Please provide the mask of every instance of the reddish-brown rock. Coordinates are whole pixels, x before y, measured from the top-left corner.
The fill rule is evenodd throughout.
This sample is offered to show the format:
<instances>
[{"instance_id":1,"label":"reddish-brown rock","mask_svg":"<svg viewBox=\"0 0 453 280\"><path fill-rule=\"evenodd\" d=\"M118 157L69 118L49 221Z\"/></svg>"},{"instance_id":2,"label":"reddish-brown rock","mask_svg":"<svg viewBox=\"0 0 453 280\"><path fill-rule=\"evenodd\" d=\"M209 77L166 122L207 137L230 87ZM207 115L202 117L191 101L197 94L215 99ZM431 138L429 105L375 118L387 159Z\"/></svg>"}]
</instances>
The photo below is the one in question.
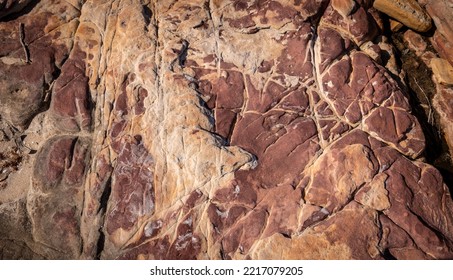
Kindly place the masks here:
<instances>
[{"instance_id":1,"label":"reddish-brown rock","mask_svg":"<svg viewBox=\"0 0 453 280\"><path fill-rule=\"evenodd\" d=\"M0 115L1 180L0 191L0 257L7 259L96 259L434 259L453 258L453 201L439 171L423 161L425 138L420 124L412 112L408 94L395 78L399 69L388 58L392 48L382 36L384 25L369 1L210 1L49 1L26 7L23 14L0 22L1 47L0 52Z\"/></svg>"},{"instance_id":2,"label":"reddish-brown rock","mask_svg":"<svg viewBox=\"0 0 453 280\"><path fill-rule=\"evenodd\" d=\"M441 130L444 135L447 144L452 155L453 151L453 121L452 116L453 118L453 89L448 87L438 86L438 91L433 100L433 105L439 117L439 121L442 128Z\"/></svg>"},{"instance_id":3,"label":"reddish-brown rock","mask_svg":"<svg viewBox=\"0 0 453 280\"><path fill-rule=\"evenodd\" d=\"M33 0L0 0L0 18L20 12L23 9Z\"/></svg>"},{"instance_id":4,"label":"reddish-brown rock","mask_svg":"<svg viewBox=\"0 0 453 280\"><path fill-rule=\"evenodd\" d=\"M427 11L433 19L436 29L435 33L432 39L433 44L436 49L443 59L447 59L453 66L453 23L451 20L451 16L453 12L453 6L450 0L427 0L425 4Z\"/></svg>"}]
</instances>

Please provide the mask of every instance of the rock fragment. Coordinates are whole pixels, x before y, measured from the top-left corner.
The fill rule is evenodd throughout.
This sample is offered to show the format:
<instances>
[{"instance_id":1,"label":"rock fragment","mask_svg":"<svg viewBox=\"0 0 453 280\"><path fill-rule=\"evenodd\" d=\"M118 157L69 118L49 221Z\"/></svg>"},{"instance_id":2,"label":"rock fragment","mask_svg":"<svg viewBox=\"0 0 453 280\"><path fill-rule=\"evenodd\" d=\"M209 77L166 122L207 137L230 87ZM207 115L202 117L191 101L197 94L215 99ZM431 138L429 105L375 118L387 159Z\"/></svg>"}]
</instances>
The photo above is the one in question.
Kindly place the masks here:
<instances>
[{"instance_id":1,"label":"rock fragment","mask_svg":"<svg viewBox=\"0 0 453 280\"><path fill-rule=\"evenodd\" d=\"M451 20L453 12L453 6L450 0L426 0L426 9L429 14L432 18L436 27L436 30L432 40L433 45L439 54L442 58L447 59L453 66L453 21Z\"/></svg>"},{"instance_id":2,"label":"rock fragment","mask_svg":"<svg viewBox=\"0 0 453 280\"><path fill-rule=\"evenodd\" d=\"M430 65L433 72L434 77L440 84L447 85L453 85L453 68L450 63L446 60L441 58L433 58Z\"/></svg>"},{"instance_id":3,"label":"rock fragment","mask_svg":"<svg viewBox=\"0 0 453 280\"><path fill-rule=\"evenodd\" d=\"M407 26L408 27L420 32L426 32L430 30L432 26L431 19L429 16L420 6L415 0L375 0L373 6L378 10L386 14Z\"/></svg>"},{"instance_id":4,"label":"rock fragment","mask_svg":"<svg viewBox=\"0 0 453 280\"><path fill-rule=\"evenodd\" d=\"M442 128L442 132L450 151L450 155L453 154L453 89L451 88L441 87L438 92L433 99L433 105L439 117L440 124Z\"/></svg>"},{"instance_id":5,"label":"rock fragment","mask_svg":"<svg viewBox=\"0 0 453 280\"><path fill-rule=\"evenodd\" d=\"M409 49L413 50L416 54L418 56L422 56L425 51L426 51L427 45L427 44L421 35L411 30L407 30L403 35L404 39L408 45Z\"/></svg>"},{"instance_id":6,"label":"rock fragment","mask_svg":"<svg viewBox=\"0 0 453 280\"><path fill-rule=\"evenodd\" d=\"M356 4L354 0L332 0L331 3L332 7L344 17L344 18L350 15Z\"/></svg>"},{"instance_id":7,"label":"rock fragment","mask_svg":"<svg viewBox=\"0 0 453 280\"><path fill-rule=\"evenodd\" d=\"M396 32L400 30L404 25L400 22L396 20L390 19L390 29L394 32Z\"/></svg>"}]
</instances>

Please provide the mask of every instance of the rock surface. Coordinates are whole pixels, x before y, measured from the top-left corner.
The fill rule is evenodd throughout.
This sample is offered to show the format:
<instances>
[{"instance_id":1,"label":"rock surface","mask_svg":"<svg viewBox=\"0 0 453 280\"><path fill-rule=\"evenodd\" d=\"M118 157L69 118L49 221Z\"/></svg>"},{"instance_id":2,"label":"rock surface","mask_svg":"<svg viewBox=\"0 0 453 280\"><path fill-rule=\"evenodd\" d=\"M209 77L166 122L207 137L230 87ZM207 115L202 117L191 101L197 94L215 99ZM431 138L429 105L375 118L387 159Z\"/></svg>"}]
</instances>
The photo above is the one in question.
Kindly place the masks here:
<instances>
[{"instance_id":1,"label":"rock surface","mask_svg":"<svg viewBox=\"0 0 453 280\"><path fill-rule=\"evenodd\" d=\"M453 85L453 67L447 60L440 58L433 58L431 61L431 65L430 65L433 71L433 74L436 79L437 82L443 85Z\"/></svg>"},{"instance_id":2,"label":"rock surface","mask_svg":"<svg viewBox=\"0 0 453 280\"><path fill-rule=\"evenodd\" d=\"M436 110L436 112L439 116L439 120L443 129L442 129L445 136L446 141L451 154L453 150L453 92L453 88L444 87L439 85L438 90L438 95L437 93L433 100L433 105Z\"/></svg>"},{"instance_id":3,"label":"rock surface","mask_svg":"<svg viewBox=\"0 0 453 280\"><path fill-rule=\"evenodd\" d=\"M374 0L373 5L376 9L386 14L407 26L408 27L421 32L426 32L430 30L432 26L432 21L430 17L420 6L416 0Z\"/></svg>"},{"instance_id":4,"label":"rock surface","mask_svg":"<svg viewBox=\"0 0 453 280\"><path fill-rule=\"evenodd\" d=\"M433 44L439 54L440 54L442 58L447 59L453 66L453 23L451 19L451 15L453 14L453 5L451 0L425 0L426 9L430 16L431 16L436 27L436 31L432 39Z\"/></svg>"},{"instance_id":5,"label":"rock surface","mask_svg":"<svg viewBox=\"0 0 453 280\"><path fill-rule=\"evenodd\" d=\"M389 52L384 43L376 43L381 33L379 17L369 1L355 0L346 5L326 0L278 1L148 1L144 0L92 1L43 0L33 4L26 13L0 22L0 169L0 256L5 259L382 259L453 259L453 201L439 171L421 160L425 149L425 137L419 122L412 113L408 95L385 65Z\"/></svg>"}]
</instances>

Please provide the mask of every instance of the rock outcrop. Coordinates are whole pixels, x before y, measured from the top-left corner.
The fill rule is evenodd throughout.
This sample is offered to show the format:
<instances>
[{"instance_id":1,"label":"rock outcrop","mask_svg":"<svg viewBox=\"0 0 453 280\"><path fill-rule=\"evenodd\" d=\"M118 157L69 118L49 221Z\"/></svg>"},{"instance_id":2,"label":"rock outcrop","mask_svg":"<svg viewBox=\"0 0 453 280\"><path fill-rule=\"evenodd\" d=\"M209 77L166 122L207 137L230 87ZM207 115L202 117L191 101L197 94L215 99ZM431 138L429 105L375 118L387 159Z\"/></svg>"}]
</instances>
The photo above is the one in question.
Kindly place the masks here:
<instances>
[{"instance_id":1,"label":"rock outcrop","mask_svg":"<svg viewBox=\"0 0 453 280\"><path fill-rule=\"evenodd\" d=\"M451 1L445 0L433 1L435 0L424 0L426 7L427 12L429 13L433 20L436 26L436 30L434 35L432 39L433 44L439 54L444 58L448 60L453 66L453 24L450 19L453 12L453 6Z\"/></svg>"},{"instance_id":2,"label":"rock outcrop","mask_svg":"<svg viewBox=\"0 0 453 280\"><path fill-rule=\"evenodd\" d=\"M432 26L432 20L426 11L422 9L416 0L374 0L373 6L380 11L383 12L407 26L417 31L426 32L430 30Z\"/></svg>"},{"instance_id":3,"label":"rock outcrop","mask_svg":"<svg viewBox=\"0 0 453 280\"><path fill-rule=\"evenodd\" d=\"M425 137L419 122L412 112L408 95L400 83L397 66L390 64L391 46L383 40L379 13L374 10L372 1L358 0L348 2L320 0L284 1L188 1L106 0L70 1L44 0L22 5L22 1L7 1L6 9L0 4L0 95L0 257L7 259L383 259L453 259L453 200L440 172L424 161Z\"/></svg>"},{"instance_id":4,"label":"rock outcrop","mask_svg":"<svg viewBox=\"0 0 453 280\"><path fill-rule=\"evenodd\" d=\"M442 169L448 170L450 174L453 172L453 162L452 158L453 146L453 106L453 66L448 60L443 58L445 53L436 44L434 39L445 29L441 25L448 25L449 21L447 17L447 13L443 12L441 14L444 18L440 21L436 18L435 22L440 25L432 37L423 36L410 30L405 31L403 37L404 45L402 50L409 58L405 68L408 79L408 84L416 94L423 110L427 122L427 126L431 126L435 131L431 132L436 135L437 141L430 143L431 148L436 145L443 146L447 146L443 149L439 149L446 151L438 155L430 155L436 157L436 165ZM412 51L413 56L409 55Z\"/></svg>"}]
</instances>

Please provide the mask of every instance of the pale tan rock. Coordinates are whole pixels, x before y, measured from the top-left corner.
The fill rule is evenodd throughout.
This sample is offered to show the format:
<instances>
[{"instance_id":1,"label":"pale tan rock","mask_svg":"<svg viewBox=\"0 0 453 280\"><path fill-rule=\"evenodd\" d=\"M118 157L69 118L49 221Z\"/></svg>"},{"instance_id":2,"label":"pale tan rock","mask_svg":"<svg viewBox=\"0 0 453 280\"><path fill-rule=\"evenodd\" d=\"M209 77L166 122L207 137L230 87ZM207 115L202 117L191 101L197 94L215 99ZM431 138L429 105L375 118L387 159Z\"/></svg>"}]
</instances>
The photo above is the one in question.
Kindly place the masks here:
<instances>
[{"instance_id":1,"label":"pale tan rock","mask_svg":"<svg viewBox=\"0 0 453 280\"><path fill-rule=\"evenodd\" d=\"M288 260L299 259L301 255L303 259L371 259L379 255L379 244L378 232L367 226L374 223L376 218L376 212L362 207L356 203L351 203L340 213L323 221L299 234L287 238L279 234L277 234L261 240L254 245L251 250L251 256L255 259L281 259ZM362 240L367 240L367 247L362 247L357 246L352 242L343 242L351 239ZM352 225L348 222L352 220L361 221L356 225Z\"/></svg>"},{"instance_id":2,"label":"pale tan rock","mask_svg":"<svg viewBox=\"0 0 453 280\"><path fill-rule=\"evenodd\" d=\"M380 54L381 50L377 45L370 41L368 41L360 46L361 50L364 52L374 60L378 62L381 62L381 57L380 59L381 53Z\"/></svg>"},{"instance_id":3,"label":"pale tan rock","mask_svg":"<svg viewBox=\"0 0 453 280\"><path fill-rule=\"evenodd\" d=\"M452 200L439 172L418 159L425 147L423 132L400 85L388 71L395 71L391 44L383 39L381 15L367 1L333 2L322 0L285 1L183 0L60 1L42 0L30 12L16 19L0 22L2 64L0 68L0 98L18 105L13 112L24 127L19 133L8 123L6 106L0 106L0 148L18 148L2 155L1 168L6 171L0 179L0 258L151 259L381 259L391 255L397 258L453 258ZM24 119L30 101L20 89L26 83L34 83L28 94L49 93L48 101ZM17 26L23 20L33 63L15 66L14 61L23 57ZM20 143L31 148L34 152L23 152Z\"/></svg>"},{"instance_id":4,"label":"pale tan rock","mask_svg":"<svg viewBox=\"0 0 453 280\"><path fill-rule=\"evenodd\" d=\"M421 32L425 32L431 29L432 25L430 16L425 12L415 0L375 0L373 6L380 11L386 14L407 26L408 27Z\"/></svg>"},{"instance_id":5,"label":"pale tan rock","mask_svg":"<svg viewBox=\"0 0 453 280\"><path fill-rule=\"evenodd\" d=\"M377 41L378 46L381 50L381 55L386 59L382 59L381 63L383 63L386 68L392 73L397 76L401 76L402 75L399 63L397 59L396 51L393 45L389 42L388 38L384 36L380 36Z\"/></svg>"},{"instance_id":6,"label":"pale tan rock","mask_svg":"<svg viewBox=\"0 0 453 280\"><path fill-rule=\"evenodd\" d=\"M356 199L360 203L378 211L382 211L388 209L390 206L390 204L388 196L388 192L385 188L385 183L388 177L385 173L377 174L371 183L357 194Z\"/></svg>"},{"instance_id":7,"label":"pale tan rock","mask_svg":"<svg viewBox=\"0 0 453 280\"><path fill-rule=\"evenodd\" d=\"M353 9L354 9L355 5L356 4L354 0L332 0L331 3L332 7L345 18L345 17L349 16Z\"/></svg>"},{"instance_id":8,"label":"pale tan rock","mask_svg":"<svg viewBox=\"0 0 453 280\"><path fill-rule=\"evenodd\" d=\"M453 68L451 64L446 60L441 58L433 58L430 63L431 69L432 69L435 80L441 84L446 85L453 85Z\"/></svg>"},{"instance_id":9,"label":"pale tan rock","mask_svg":"<svg viewBox=\"0 0 453 280\"><path fill-rule=\"evenodd\" d=\"M396 32L400 30L404 25L400 22L396 20L390 19L390 29L394 32Z\"/></svg>"},{"instance_id":10,"label":"pale tan rock","mask_svg":"<svg viewBox=\"0 0 453 280\"><path fill-rule=\"evenodd\" d=\"M377 170L376 160L367 148L358 144L345 147L346 148L339 150L333 150L326 152L319 159L313 167L311 171L311 182L305 191L305 198L308 203L325 207L331 212L334 212L345 205L348 200L350 200L352 194L363 184L371 181ZM328 188L332 188L327 192L326 185L327 181Z\"/></svg>"},{"instance_id":11,"label":"pale tan rock","mask_svg":"<svg viewBox=\"0 0 453 280\"><path fill-rule=\"evenodd\" d=\"M305 259L317 259L328 260L351 259L351 249L343 244L341 243L334 243L330 242L325 234L315 234L307 233L307 234L289 239L277 234L273 236L258 242L256 246L259 248L252 255L254 259L273 260L279 259L286 260L293 260L297 259L301 256Z\"/></svg>"}]
</instances>

